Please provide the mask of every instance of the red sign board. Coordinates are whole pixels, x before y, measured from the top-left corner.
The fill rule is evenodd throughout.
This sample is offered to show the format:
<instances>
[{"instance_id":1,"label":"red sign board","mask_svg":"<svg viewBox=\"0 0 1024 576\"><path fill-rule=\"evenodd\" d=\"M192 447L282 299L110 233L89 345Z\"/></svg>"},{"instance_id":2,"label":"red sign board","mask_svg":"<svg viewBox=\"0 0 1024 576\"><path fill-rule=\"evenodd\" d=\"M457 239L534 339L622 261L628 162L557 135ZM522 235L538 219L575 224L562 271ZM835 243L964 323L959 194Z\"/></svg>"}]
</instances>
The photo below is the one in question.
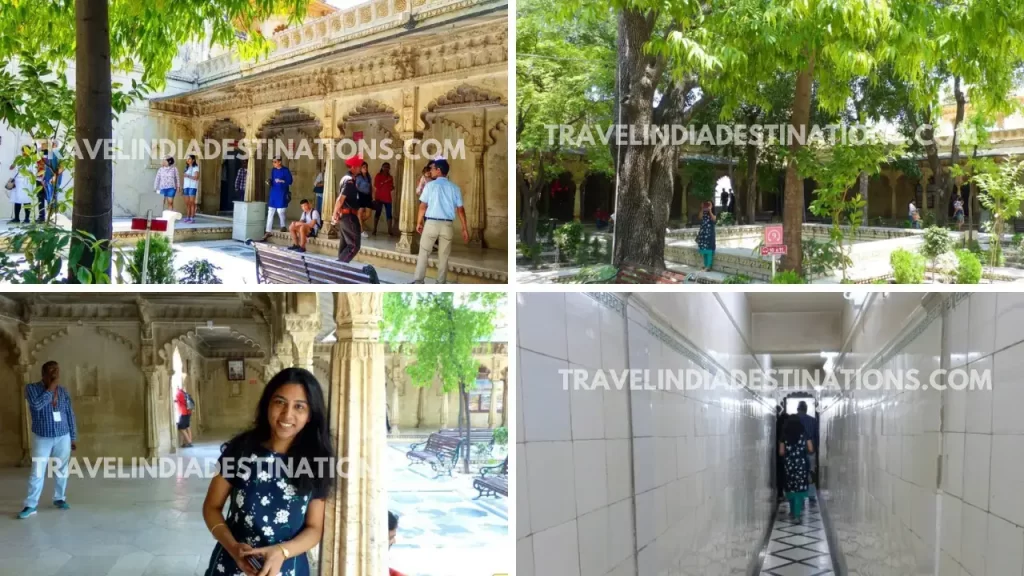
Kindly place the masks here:
<instances>
[{"instance_id":1,"label":"red sign board","mask_svg":"<svg viewBox=\"0 0 1024 576\"><path fill-rule=\"evenodd\" d=\"M765 246L779 246L783 244L783 225L765 225L764 240Z\"/></svg>"},{"instance_id":2,"label":"red sign board","mask_svg":"<svg viewBox=\"0 0 1024 576\"><path fill-rule=\"evenodd\" d=\"M155 231L163 232L167 230L167 220L161 219L153 219L149 228L150 230ZM133 218L131 229L144 231L147 230L147 218Z\"/></svg>"},{"instance_id":3,"label":"red sign board","mask_svg":"<svg viewBox=\"0 0 1024 576\"><path fill-rule=\"evenodd\" d=\"M363 132L361 131L357 131L353 133L353 141L357 142L362 140L363 138Z\"/></svg>"},{"instance_id":4,"label":"red sign board","mask_svg":"<svg viewBox=\"0 0 1024 576\"><path fill-rule=\"evenodd\" d=\"M778 255L787 255L787 248L784 244L779 246L761 246L761 256Z\"/></svg>"}]
</instances>

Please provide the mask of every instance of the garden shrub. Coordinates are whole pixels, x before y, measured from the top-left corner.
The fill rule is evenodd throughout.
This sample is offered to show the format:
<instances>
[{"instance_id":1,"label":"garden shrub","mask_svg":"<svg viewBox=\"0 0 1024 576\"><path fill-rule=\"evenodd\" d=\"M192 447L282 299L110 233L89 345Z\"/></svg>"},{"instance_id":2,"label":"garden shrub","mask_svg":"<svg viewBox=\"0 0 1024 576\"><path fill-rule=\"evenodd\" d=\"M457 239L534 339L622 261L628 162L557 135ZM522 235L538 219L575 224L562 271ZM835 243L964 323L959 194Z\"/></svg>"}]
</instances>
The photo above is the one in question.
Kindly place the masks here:
<instances>
[{"instance_id":1,"label":"garden shrub","mask_svg":"<svg viewBox=\"0 0 1024 576\"><path fill-rule=\"evenodd\" d=\"M723 284L751 284L751 278L744 274L739 274L737 275L728 276L723 282Z\"/></svg>"},{"instance_id":2,"label":"garden shrub","mask_svg":"<svg viewBox=\"0 0 1024 576\"><path fill-rule=\"evenodd\" d=\"M173 249L168 239L163 234L153 234L150 238L147 272L147 284L175 284L176 280L173 265ZM145 254L145 240L138 240L128 268L133 283L142 284L142 273Z\"/></svg>"},{"instance_id":3,"label":"garden shrub","mask_svg":"<svg viewBox=\"0 0 1024 576\"><path fill-rule=\"evenodd\" d=\"M978 284L982 276L982 267L980 261L976 255L970 251L966 250L959 250L955 253L959 263L956 273L956 280L958 284Z\"/></svg>"},{"instance_id":4,"label":"garden shrub","mask_svg":"<svg viewBox=\"0 0 1024 576\"><path fill-rule=\"evenodd\" d=\"M807 284L804 278L794 271L783 271L776 274L772 281L773 284Z\"/></svg>"},{"instance_id":5,"label":"garden shrub","mask_svg":"<svg viewBox=\"0 0 1024 576\"><path fill-rule=\"evenodd\" d=\"M919 284L923 283L926 266L926 262L923 255L911 252L904 249L897 249L890 254L890 262L894 275L897 284Z\"/></svg>"}]
</instances>

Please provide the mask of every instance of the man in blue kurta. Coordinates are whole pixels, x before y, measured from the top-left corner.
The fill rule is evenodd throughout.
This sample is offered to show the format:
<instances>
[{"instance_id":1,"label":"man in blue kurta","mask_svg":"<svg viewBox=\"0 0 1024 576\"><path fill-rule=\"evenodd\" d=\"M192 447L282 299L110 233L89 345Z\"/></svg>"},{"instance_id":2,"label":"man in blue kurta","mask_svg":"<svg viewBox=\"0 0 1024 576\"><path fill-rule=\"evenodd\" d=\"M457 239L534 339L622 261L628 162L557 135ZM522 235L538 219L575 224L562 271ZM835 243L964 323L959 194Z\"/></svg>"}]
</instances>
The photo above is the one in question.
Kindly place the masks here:
<instances>
[{"instance_id":1,"label":"man in blue kurta","mask_svg":"<svg viewBox=\"0 0 1024 576\"><path fill-rule=\"evenodd\" d=\"M28 487L28 495L24 502L24 507L17 517L24 519L34 514L44 485L45 475L50 459L58 461L54 496L53 501L56 508L69 509L65 495L67 483L67 473L71 452L76 449L77 429L69 392L58 384L60 374L58 362L48 361L42 365L42 381L26 385L25 394L31 416L32 443L31 448L32 463Z\"/></svg>"},{"instance_id":2,"label":"man in blue kurta","mask_svg":"<svg viewBox=\"0 0 1024 576\"><path fill-rule=\"evenodd\" d=\"M273 217L276 211L280 221L280 227L283 232L287 232L286 217L286 209L290 200L290 186L294 180L290 170L282 165L281 157L274 158L269 182L268 213L266 225L266 230L268 234L272 231Z\"/></svg>"}]
</instances>

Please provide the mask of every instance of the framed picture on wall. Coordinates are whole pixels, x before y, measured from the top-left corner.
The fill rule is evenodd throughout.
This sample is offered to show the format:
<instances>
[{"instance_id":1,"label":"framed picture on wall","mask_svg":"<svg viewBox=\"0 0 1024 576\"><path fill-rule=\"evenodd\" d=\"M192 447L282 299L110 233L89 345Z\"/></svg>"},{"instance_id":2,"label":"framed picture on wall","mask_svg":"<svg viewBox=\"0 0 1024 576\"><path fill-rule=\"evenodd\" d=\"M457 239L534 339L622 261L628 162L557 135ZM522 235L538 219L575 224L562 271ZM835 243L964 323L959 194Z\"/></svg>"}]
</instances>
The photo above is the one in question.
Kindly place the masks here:
<instances>
[{"instance_id":1,"label":"framed picture on wall","mask_svg":"<svg viewBox=\"0 0 1024 576\"><path fill-rule=\"evenodd\" d=\"M245 379L244 359L229 359L227 362L227 372L229 381L238 381Z\"/></svg>"}]
</instances>

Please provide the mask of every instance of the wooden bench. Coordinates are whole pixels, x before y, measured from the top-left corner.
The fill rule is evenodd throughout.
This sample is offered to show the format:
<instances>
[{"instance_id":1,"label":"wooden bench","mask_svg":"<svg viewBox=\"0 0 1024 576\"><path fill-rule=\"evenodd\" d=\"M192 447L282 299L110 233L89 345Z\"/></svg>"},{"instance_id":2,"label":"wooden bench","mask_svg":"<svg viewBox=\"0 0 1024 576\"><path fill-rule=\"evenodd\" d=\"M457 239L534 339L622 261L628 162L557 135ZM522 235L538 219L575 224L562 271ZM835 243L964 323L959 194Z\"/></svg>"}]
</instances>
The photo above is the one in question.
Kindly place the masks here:
<instances>
[{"instance_id":1,"label":"wooden bench","mask_svg":"<svg viewBox=\"0 0 1024 576\"><path fill-rule=\"evenodd\" d=\"M478 499L484 496L495 496L500 495L508 497L508 459L506 458L502 463L494 466L486 467L482 467L480 474L474 481L473 488L478 490L478 496L473 499Z\"/></svg>"},{"instance_id":2,"label":"wooden bench","mask_svg":"<svg viewBox=\"0 0 1024 576\"><path fill-rule=\"evenodd\" d=\"M442 473L446 473L450 476L457 462L462 441L454 437L433 433L428 437L427 442L412 444L406 455L410 466L419 463L428 463L438 478Z\"/></svg>"},{"instance_id":3,"label":"wooden bench","mask_svg":"<svg viewBox=\"0 0 1024 576\"><path fill-rule=\"evenodd\" d=\"M374 267L368 264L360 267L316 257L263 242L249 240L245 243L254 248L256 256L257 281L262 284L381 284Z\"/></svg>"},{"instance_id":4,"label":"wooden bench","mask_svg":"<svg viewBox=\"0 0 1024 576\"><path fill-rule=\"evenodd\" d=\"M477 428L469 430L469 446L471 447L477 444L485 443L490 447L494 446L493 430L489 429L484 429ZM441 429L438 433L445 436L454 437L463 440L464 430L458 429ZM465 452L466 448L465 446L462 451Z\"/></svg>"}]
</instances>

